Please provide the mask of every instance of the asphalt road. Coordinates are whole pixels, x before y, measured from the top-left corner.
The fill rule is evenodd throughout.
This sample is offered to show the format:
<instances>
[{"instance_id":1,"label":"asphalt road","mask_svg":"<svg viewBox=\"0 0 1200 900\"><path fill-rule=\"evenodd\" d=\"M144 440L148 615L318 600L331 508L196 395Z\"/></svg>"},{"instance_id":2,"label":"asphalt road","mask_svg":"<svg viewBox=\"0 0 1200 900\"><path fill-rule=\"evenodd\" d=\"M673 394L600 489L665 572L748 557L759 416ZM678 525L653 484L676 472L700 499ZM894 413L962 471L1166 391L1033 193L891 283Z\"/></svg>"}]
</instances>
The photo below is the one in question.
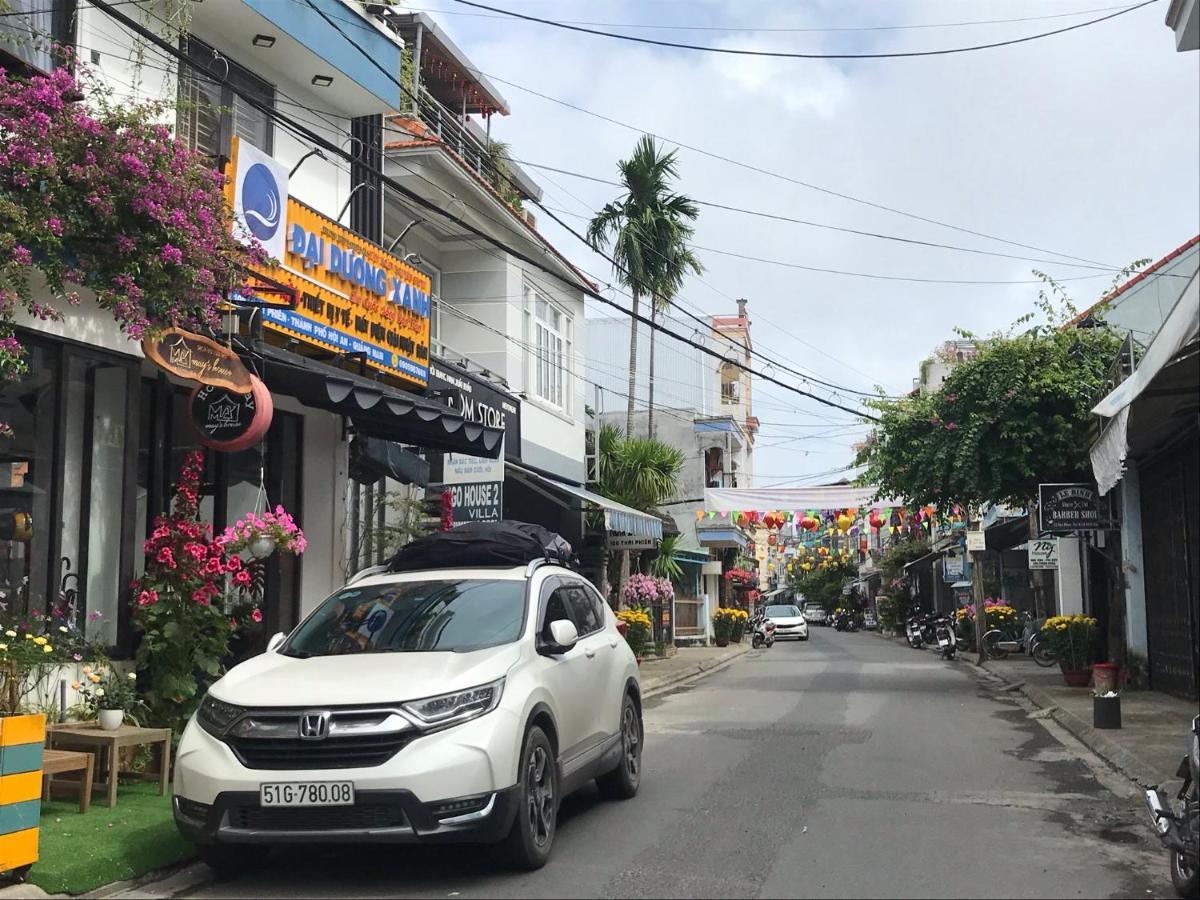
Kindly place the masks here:
<instances>
[{"instance_id":1,"label":"asphalt road","mask_svg":"<svg viewBox=\"0 0 1200 900\"><path fill-rule=\"evenodd\" d=\"M643 788L635 800L607 803L589 788L564 802L553 859L541 872L518 874L498 871L473 848L364 848L275 852L263 869L231 882L188 885L182 895L200 897L795 897L1171 897L1163 852L1149 838L1135 790L1053 723L1031 717L1024 700L980 682L970 670L869 634L843 634L815 627L808 643L783 643L750 654L715 676L649 702L646 712L647 739ZM142 887L141 897L170 889L166 883Z\"/></svg>"}]
</instances>

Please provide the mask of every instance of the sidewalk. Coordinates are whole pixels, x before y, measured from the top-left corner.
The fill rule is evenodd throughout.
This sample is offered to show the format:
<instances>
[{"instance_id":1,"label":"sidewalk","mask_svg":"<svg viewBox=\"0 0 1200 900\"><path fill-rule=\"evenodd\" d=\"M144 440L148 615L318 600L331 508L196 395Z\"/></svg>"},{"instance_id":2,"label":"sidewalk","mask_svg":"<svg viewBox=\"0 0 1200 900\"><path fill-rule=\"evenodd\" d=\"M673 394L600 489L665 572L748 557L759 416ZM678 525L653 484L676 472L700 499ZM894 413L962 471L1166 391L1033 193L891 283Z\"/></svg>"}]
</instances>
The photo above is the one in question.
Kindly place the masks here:
<instances>
[{"instance_id":1,"label":"sidewalk","mask_svg":"<svg viewBox=\"0 0 1200 900\"><path fill-rule=\"evenodd\" d=\"M689 647L679 648L675 655L666 659L648 658L643 660L640 669L643 698L649 698L665 692L681 683L722 668L750 650L749 639L740 644L732 644L726 647Z\"/></svg>"},{"instance_id":2,"label":"sidewalk","mask_svg":"<svg viewBox=\"0 0 1200 900\"><path fill-rule=\"evenodd\" d=\"M1093 727L1093 691L1089 688L1075 688L1065 685L1058 667L1042 668L1026 657L1014 656L1004 660L989 660L983 667L1012 685L1038 706L1050 711L1050 715L1074 735L1140 785L1173 785L1176 780L1174 773L1187 751L1191 720L1197 713L1196 704L1155 691L1125 691L1121 693L1122 729L1099 729Z\"/></svg>"}]
</instances>

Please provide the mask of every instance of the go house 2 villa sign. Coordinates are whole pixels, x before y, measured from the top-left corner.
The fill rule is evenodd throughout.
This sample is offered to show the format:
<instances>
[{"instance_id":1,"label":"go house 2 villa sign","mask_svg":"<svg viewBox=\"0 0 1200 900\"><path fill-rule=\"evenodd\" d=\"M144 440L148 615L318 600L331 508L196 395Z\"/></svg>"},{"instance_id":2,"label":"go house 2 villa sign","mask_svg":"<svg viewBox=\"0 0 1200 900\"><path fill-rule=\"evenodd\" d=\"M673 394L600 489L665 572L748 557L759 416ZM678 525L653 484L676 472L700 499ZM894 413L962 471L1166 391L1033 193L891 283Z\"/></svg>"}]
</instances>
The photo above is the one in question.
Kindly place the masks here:
<instances>
[{"instance_id":1,"label":"go house 2 villa sign","mask_svg":"<svg viewBox=\"0 0 1200 900\"><path fill-rule=\"evenodd\" d=\"M1108 500L1101 496L1096 485L1088 483L1054 483L1039 485L1039 515L1041 532L1068 533L1083 530L1100 530L1112 527Z\"/></svg>"}]
</instances>

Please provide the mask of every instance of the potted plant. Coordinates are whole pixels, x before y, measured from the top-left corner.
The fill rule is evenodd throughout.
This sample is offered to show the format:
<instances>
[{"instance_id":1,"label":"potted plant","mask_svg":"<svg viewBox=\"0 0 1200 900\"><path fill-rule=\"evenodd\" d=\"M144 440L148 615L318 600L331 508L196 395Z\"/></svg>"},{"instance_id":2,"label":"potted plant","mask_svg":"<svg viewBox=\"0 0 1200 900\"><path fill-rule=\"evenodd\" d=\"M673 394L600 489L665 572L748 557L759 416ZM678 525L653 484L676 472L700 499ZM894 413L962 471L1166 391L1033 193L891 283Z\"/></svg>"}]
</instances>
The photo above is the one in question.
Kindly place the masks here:
<instances>
[{"instance_id":1,"label":"potted plant","mask_svg":"<svg viewBox=\"0 0 1200 900\"><path fill-rule=\"evenodd\" d=\"M133 707L137 705L136 684L136 673L132 672L123 675L108 665L99 664L95 666L85 665L82 669L82 679L71 685L79 694L82 702L89 714L95 714L101 728L110 731L117 730Z\"/></svg>"},{"instance_id":2,"label":"potted plant","mask_svg":"<svg viewBox=\"0 0 1200 900\"><path fill-rule=\"evenodd\" d=\"M712 623L717 646L722 647L729 645L733 635L735 625L740 619L739 615L742 611L732 608L719 608L712 618Z\"/></svg>"},{"instance_id":3,"label":"potted plant","mask_svg":"<svg viewBox=\"0 0 1200 900\"><path fill-rule=\"evenodd\" d=\"M1066 683L1071 686L1087 687L1090 677L1090 668L1098 632L1096 619L1082 615L1052 616L1043 624L1041 632L1048 644L1052 647L1061 669Z\"/></svg>"},{"instance_id":4,"label":"potted plant","mask_svg":"<svg viewBox=\"0 0 1200 900\"><path fill-rule=\"evenodd\" d=\"M652 625L650 617L644 609L633 607L627 607L617 612L616 615L619 621L625 624L624 635L626 641L640 663L644 649L652 631Z\"/></svg>"},{"instance_id":5,"label":"potted plant","mask_svg":"<svg viewBox=\"0 0 1200 900\"><path fill-rule=\"evenodd\" d=\"M227 527L220 539L229 553L245 553L256 559L264 559L277 550L296 555L303 554L307 543L302 531L296 524L292 516L280 505L275 508L274 512L268 511L261 513L250 512L231 526Z\"/></svg>"},{"instance_id":6,"label":"potted plant","mask_svg":"<svg viewBox=\"0 0 1200 900\"><path fill-rule=\"evenodd\" d=\"M749 616L747 611L742 609L733 609L734 616L730 638L731 643L740 643L744 635L745 629L747 625Z\"/></svg>"}]
</instances>

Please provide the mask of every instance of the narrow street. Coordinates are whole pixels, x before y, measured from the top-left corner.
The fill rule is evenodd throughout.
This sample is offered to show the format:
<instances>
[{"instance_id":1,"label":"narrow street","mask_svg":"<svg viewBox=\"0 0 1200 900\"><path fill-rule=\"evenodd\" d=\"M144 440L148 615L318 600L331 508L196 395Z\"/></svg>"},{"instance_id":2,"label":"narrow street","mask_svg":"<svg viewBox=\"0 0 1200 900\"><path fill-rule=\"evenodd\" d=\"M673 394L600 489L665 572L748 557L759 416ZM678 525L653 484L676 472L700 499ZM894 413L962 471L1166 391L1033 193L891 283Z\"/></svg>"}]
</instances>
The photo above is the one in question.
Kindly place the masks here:
<instances>
[{"instance_id":1,"label":"narrow street","mask_svg":"<svg viewBox=\"0 0 1200 900\"><path fill-rule=\"evenodd\" d=\"M474 848L367 848L277 852L264 869L237 881L184 890L186 896L539 897L710 897L857 896L1126 897L1171 896L1163 853L1147 836L1139 799L1128 784L1063 732L1048 732L1013 695L982 686L969 669L864 633L846 634L815 627L809 643L779 643L768 651L752 653L726 670L648 704L645 778L640 796L628 803L602 803L591 789L567 800L552 860L542 871L518 875L497 871Z\"/></svg>"}]
</instances>

